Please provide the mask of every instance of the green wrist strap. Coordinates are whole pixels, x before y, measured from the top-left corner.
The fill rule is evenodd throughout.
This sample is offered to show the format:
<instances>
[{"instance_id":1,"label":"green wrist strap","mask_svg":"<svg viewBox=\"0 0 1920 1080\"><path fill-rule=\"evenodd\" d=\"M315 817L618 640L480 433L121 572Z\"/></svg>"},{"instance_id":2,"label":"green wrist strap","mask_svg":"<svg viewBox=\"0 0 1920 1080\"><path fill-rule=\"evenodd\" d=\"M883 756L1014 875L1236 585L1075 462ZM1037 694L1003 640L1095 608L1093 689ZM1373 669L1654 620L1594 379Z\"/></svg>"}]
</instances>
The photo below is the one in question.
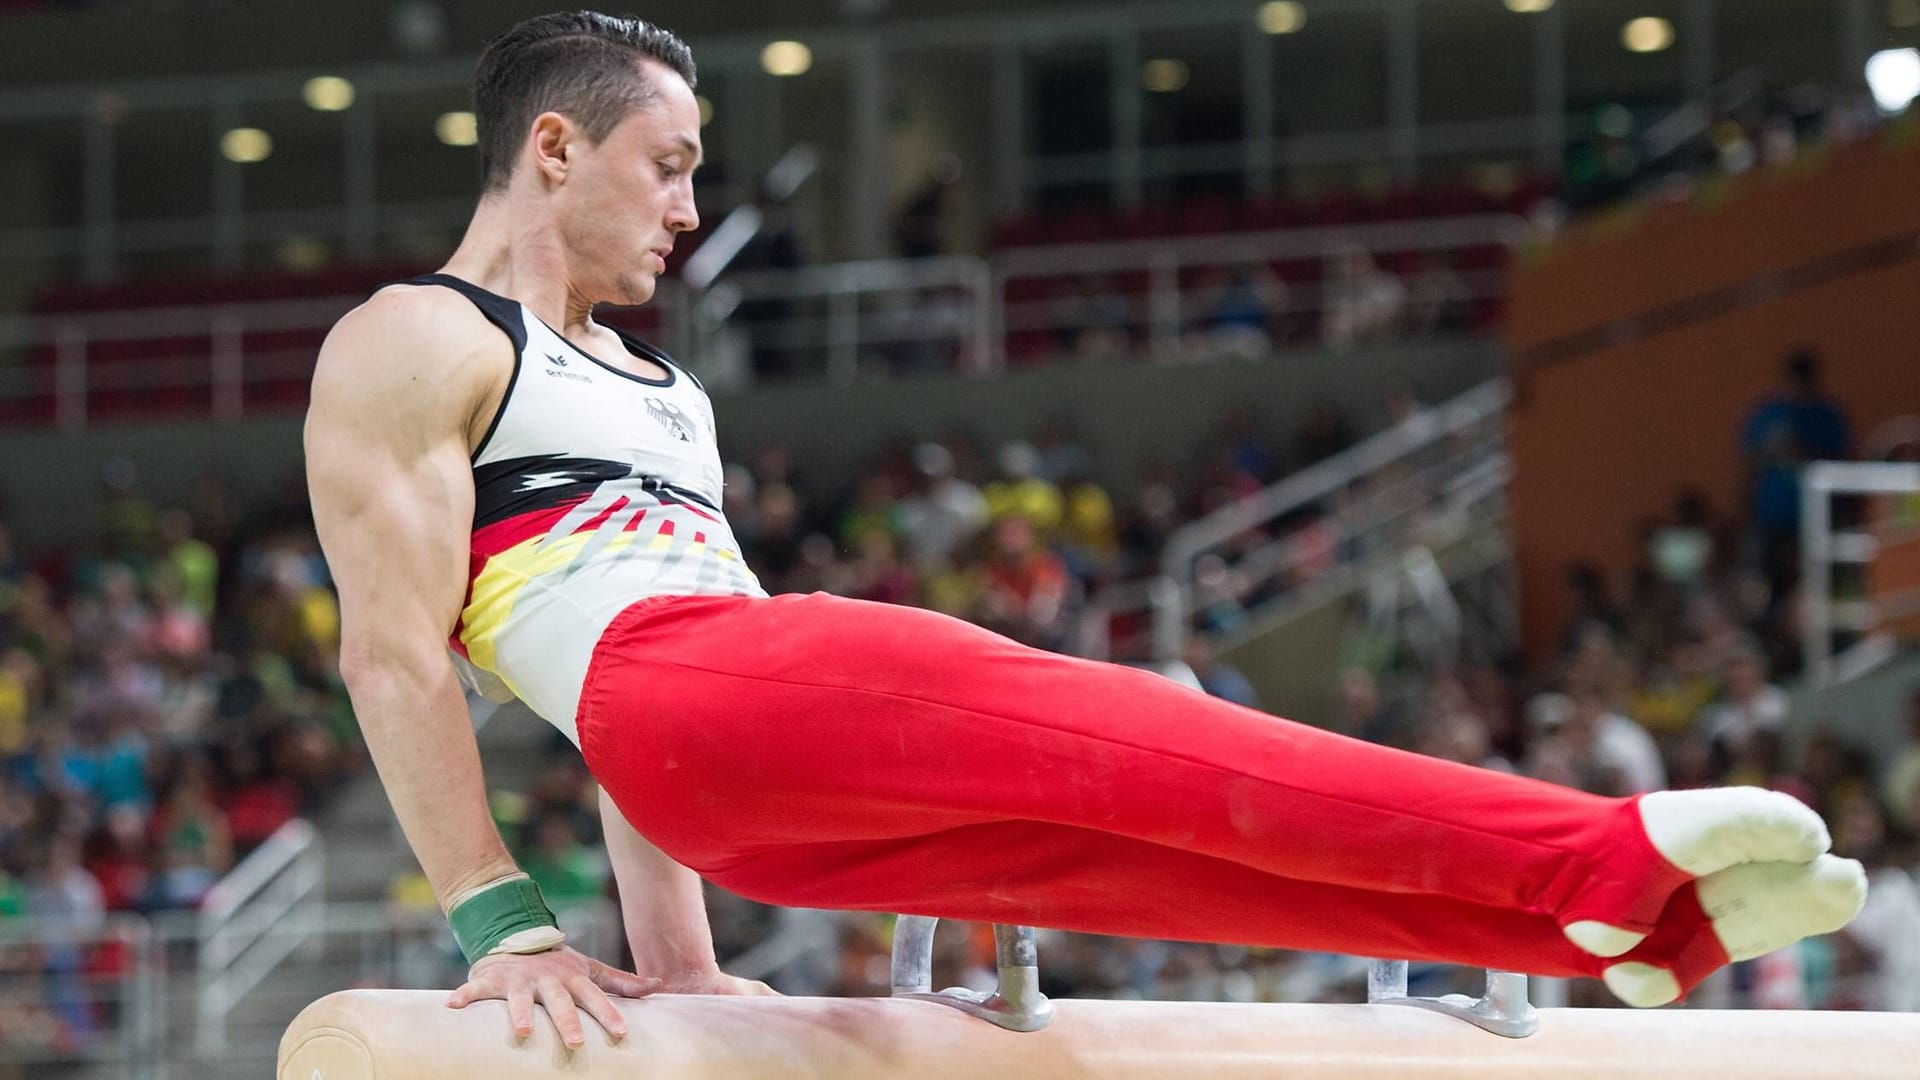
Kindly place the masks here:
<instances>
[{"instance_id":1,"label":"green wrist strap","mask_svg":"<svg viewBox=\"0 0 1920 1080\"><path fill-rule=\"evenodd\" d=\"M470 964L496 952L533 953L558 946L564 939L536 884L522 873L484 886L458 899L447 915L456 941Z\"/></svg>"}]
</instances>

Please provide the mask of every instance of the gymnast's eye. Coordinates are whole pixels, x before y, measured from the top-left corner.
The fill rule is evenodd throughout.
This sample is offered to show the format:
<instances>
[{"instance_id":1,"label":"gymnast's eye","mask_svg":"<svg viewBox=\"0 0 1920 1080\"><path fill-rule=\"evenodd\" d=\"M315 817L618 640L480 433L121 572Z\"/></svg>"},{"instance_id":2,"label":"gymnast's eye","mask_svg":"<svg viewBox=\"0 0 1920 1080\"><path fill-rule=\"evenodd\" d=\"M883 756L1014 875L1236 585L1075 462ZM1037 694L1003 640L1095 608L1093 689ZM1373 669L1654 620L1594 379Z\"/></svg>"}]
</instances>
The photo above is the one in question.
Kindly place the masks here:
<instances>
[{"instance_id":1,"label":"gymnast's eye","mask_svg":"<svg viewBox=\"0 0 1920 1080\"><path fill-rule=\"evenodd\" d=\"M676 178L680 175L680 171L670 163L663 162L659 165L662 179L670 181Z\"/></svg>"}]
</instances>

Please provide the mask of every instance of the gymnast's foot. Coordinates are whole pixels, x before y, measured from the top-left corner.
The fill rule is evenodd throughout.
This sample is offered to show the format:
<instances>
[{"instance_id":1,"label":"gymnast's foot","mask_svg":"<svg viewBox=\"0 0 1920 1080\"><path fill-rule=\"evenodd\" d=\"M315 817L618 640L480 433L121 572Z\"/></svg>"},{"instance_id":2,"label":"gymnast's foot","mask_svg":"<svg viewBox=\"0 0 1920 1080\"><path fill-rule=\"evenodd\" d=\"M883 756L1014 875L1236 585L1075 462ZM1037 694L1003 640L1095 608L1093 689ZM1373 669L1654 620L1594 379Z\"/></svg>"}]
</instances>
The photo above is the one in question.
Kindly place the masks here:
<instances>
[{"instance_id":1,"label":"gymnast's foot","mask_svg":"<svg viewBox=\"0 0 1920 1080\"><path fill-rule=\"evenodd\" d=\"M1640 948L1602 971L1603 982L1624 1002L1635 1007L1655 1007L1673 1002L1722 965L1763 956L1810 936L1834 932L1849 923L1863 908L1867 892L1867 876L1861 863L1824 854L1809 862L1750 862L1712 873L1688 885L1674 898L1654 935Z\"/></svg>"},{"instance_id":2,"label":"gymnast's foot","mask_svg":"<svg viewBox=\"0 0 1920 1080\"><path fill-rule=\"evenodd\" d=\"M1648 881L1594 880L1586 906L1621 908L1614 918L1576 918L1565 923L1562 931L1575 946L1599 958L1623 957L1646 940L1673 893L1690 879L1703 879L1737 867L1756 864L1809 865L1830 848L1829 834L1820 816L1792 796L1756 788L1744 787L1650 793L1635 801L1639 821L1651 846L1670 867L1663 867ZM1738 875L1740 895L1760 904L1773 879L1765 876Z\"/></svg>"}]
</instances>

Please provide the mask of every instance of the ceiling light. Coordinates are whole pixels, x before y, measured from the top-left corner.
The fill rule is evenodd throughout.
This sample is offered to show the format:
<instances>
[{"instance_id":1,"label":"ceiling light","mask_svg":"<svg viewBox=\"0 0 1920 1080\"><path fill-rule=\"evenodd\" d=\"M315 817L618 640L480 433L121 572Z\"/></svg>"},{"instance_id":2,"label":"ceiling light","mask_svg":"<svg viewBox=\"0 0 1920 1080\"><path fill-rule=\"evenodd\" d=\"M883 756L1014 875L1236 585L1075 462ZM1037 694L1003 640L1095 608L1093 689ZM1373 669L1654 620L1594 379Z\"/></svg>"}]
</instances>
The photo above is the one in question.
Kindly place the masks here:
<instances>
[{"instance_id":1,"label":"ceiling light","mask_svg":"<svg viewBox=\"0 0 1920 1080\"><path fill-rule=\"evenodd\" d=\"M349 80L334 76L320 76L308 80L303 89L303 99L310 108L319 111L341 111L350 107L355 99L355 88Z\"/></svg>"},{"instance_id":2,"label":"ceiling light","mask_svg":"<svg viewBox=\"0 0 1920 1080\"><path fill-rule=\"evenodd\" d=\"M1304 5L1296 0L1271 0L1258 8L1257 21L1260 29L1267 34L1288 34L1297 32L1304 28L1306 20L1306 11Z\"/></svg>"},{"instance_id":3,"label":"ceiling light","mask_svg":"<svg viewBox=\"0 0 1920 1080\"><path fill-rule=\"evenodd\" d=\"M1505 5L1509 11L1524 14L1538 13L1548 11L1554 6L1555 0L1505 0Z\"/></svg>"},{"instance_id":4,"label":"ceiling light","mask_svg":"<svg viewBox=\"0 0 1920 1080\"><path fill-rule=\"evenodd\" d=\"M1663 51L1673 46L1675 35L1673 24L1664 18L1654 17L1642 17L1631 20L1623 26L1621 37L1624 48L1637 53L1650 53Z\"/></svg>"},{"instance_id":5,"label":"ceiling light","mask_svg":"<svg viewBox=\"0 0 1920 1080\"><path fill-rule=\"evenodd\" d=\"M788 40L771 42L761 51L761 63L764 70L771 75L784 77L801 75L810 69L812 62L812 52L804 43Z\"/></svg>"},{"instance_id":6,"label":"ceiling light","mask_svg":"<svg viewBox=\"0 0 1920 1080\"><path fill-rule=\"evenodd\" d=\"M705 127L711 122L714 109L712 101L704 95L696 95L696 101L700 126Z\"/></svg>"},{"instance_id":7,"label":"ceiling light","mask_svg":"<svg viewBox=\"0 0 1920 1080\"><path fill-rule=\"evenodd\" d=\"M464 147L476 145L477 139L477 124L475 114L469 111L452 111L441 114L437 119L435 125L436 136L443 144L454 147Z\"/></svg>"},{"instance_id":8,"label":"ceiling light","mask_svg":"<svg viewBox=\"0 0 1920 1080\"><path fill-rule=\"evenodd\" d=\"M1148 91L1158 93L1174 93L1184 88L1189 81L1190 71L1186 63L1177 59L1149 59L1142 66L1142 85Z\"/></svg>"},{"instance_id":9,"label":"ceiling light","mask_svg":"<svg viewBox=\"0 0 1920 1080\"><path fill-rule=\"evenodd\" d=\"M223 157L232 162L242 164L256 163L267 158L272 153L272 141L270 136L260 128L242 127L227 131L219 141Z\"/></svg>"},{"instance_id":10,"label":"ceiling light","mask_svg":"<svg viewBox=\"0 0 1920 1080\"><path fill-rule=\"evenodd\" d=\"M1920 50L1908 48L1879 51L1871 56L1865 66L1865 76L1872 94L1881 109L1890 114L1902 112L1920 96Z\"/></svg>"}]
</instances>

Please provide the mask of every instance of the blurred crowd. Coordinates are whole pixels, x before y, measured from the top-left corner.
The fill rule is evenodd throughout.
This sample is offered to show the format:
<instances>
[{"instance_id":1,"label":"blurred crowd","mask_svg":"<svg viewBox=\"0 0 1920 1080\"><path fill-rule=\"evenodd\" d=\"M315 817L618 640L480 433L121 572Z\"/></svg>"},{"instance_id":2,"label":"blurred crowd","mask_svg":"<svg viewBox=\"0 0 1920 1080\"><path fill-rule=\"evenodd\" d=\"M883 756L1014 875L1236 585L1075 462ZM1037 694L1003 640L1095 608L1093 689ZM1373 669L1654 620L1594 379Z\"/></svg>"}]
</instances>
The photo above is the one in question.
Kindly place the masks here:
<instances>
[{"instance_id":1,"label":"blurred crowd","mask_svg":"<svg viewBox=\"0 0 1920 1080\"><path fill-rule=\"evenodd\" d=\"M89 944L109 913L190 910L243 855L365 762L336 672L339 612L299 489L259 514L237 517L219 481L203 482L187 505L162 509L142 497L129 463L107 468L95 547L25 555L0 531L0 917L27 915L52 944L0 947L0 969L43 974L0 990L0 1036L24 1046L82 1041L101 1015L86 1006L81 981L127 963L110 945ZM1906 706L1914 746L1896 761L1874 761L1830 730L1789 746L1782 679L1796 662L1797 465L1854 451L1848 420L1821 392L1817 356L1789 357L1779 390L1756 404L1739 439L1748 464L1744 505L1718 509L1696 492L1680 493L1666 519L1639 523L1641 564L1617 579L1590 565L1568 568L1574 613L1549 662L1528 666L1505 656L1434 669L1356 618L1342 652L1340 730L1361 738L1612 795L1709 784L1756 783L1793 793L1828 816L1839 853L1867 861L1875 877L1869 910L1848 930L1739 967L1701 990L1698 1001L1734 1005L1920 1009L1920 901L1913 836L1920 823L1920 690ZM1152 574L1175 529L1375 434L1328 404L1285 431L1266 430L1250 411L1228 411L1194 461L1149 462L1119 484L1066 417L986 452L968 435L886 445L839 498L774 445L726 467L725 512L769 591L820 591L942 610L1043 648L1145 661L1142 637L1094 602L1109 590ZM1052 994L1249 999L1354 998L1364 971L1354 960L1270 950L1047 935L1045 977ZM1280 592L1365 556L1349 542L1360 494L1347 491L1255 530L1200 566L1187 670L1207 693L1258 707L1252 682L1207 647ZM521 862L560 911L605 900L612 887L590 777L556 737L557 752L528 791L494 793L495 814ZM832 951L777 976L785 990L843 994L884 993L889 927L885 916L848 914L831 921ZM946 984L990 985L993 951L988 928L956 924L942 932L936 976ZM722 957L740 954L776 928L776 912L715 892L714 929ZM1390 428L1430 423L1433 413L1401 390L1379 412ZM1258 578L1240 571L1262 545L1286 546L1285 573ZM1415 991L1445 989L1453 973L1420 972ZM1596 987L1573 986L1573 1001L1604 1003Z\"/></svg>"},{"instance_id":2,"label":"blurred crowd","mask_svg":"<svg viewBox=\"0 0 1920 1080\"><path fill-rule=\"evenodd\" d=\"M82 1041L99 1018L82 981L124 969L128 959L107 932L111 912L152 914L195 909L213 884L360 760L352 720L337 678L338 608L298 490L267 513L236 519L218 479L204 481L190 507L159 507L141 496L133 465L122 460L107 466L95 549L47 551L33 558L15 549L0 518L0 972L0 1043L56 1047ZM4 945L7 924L22 915L50 945Z\"/></svg>"}]
</instances>

